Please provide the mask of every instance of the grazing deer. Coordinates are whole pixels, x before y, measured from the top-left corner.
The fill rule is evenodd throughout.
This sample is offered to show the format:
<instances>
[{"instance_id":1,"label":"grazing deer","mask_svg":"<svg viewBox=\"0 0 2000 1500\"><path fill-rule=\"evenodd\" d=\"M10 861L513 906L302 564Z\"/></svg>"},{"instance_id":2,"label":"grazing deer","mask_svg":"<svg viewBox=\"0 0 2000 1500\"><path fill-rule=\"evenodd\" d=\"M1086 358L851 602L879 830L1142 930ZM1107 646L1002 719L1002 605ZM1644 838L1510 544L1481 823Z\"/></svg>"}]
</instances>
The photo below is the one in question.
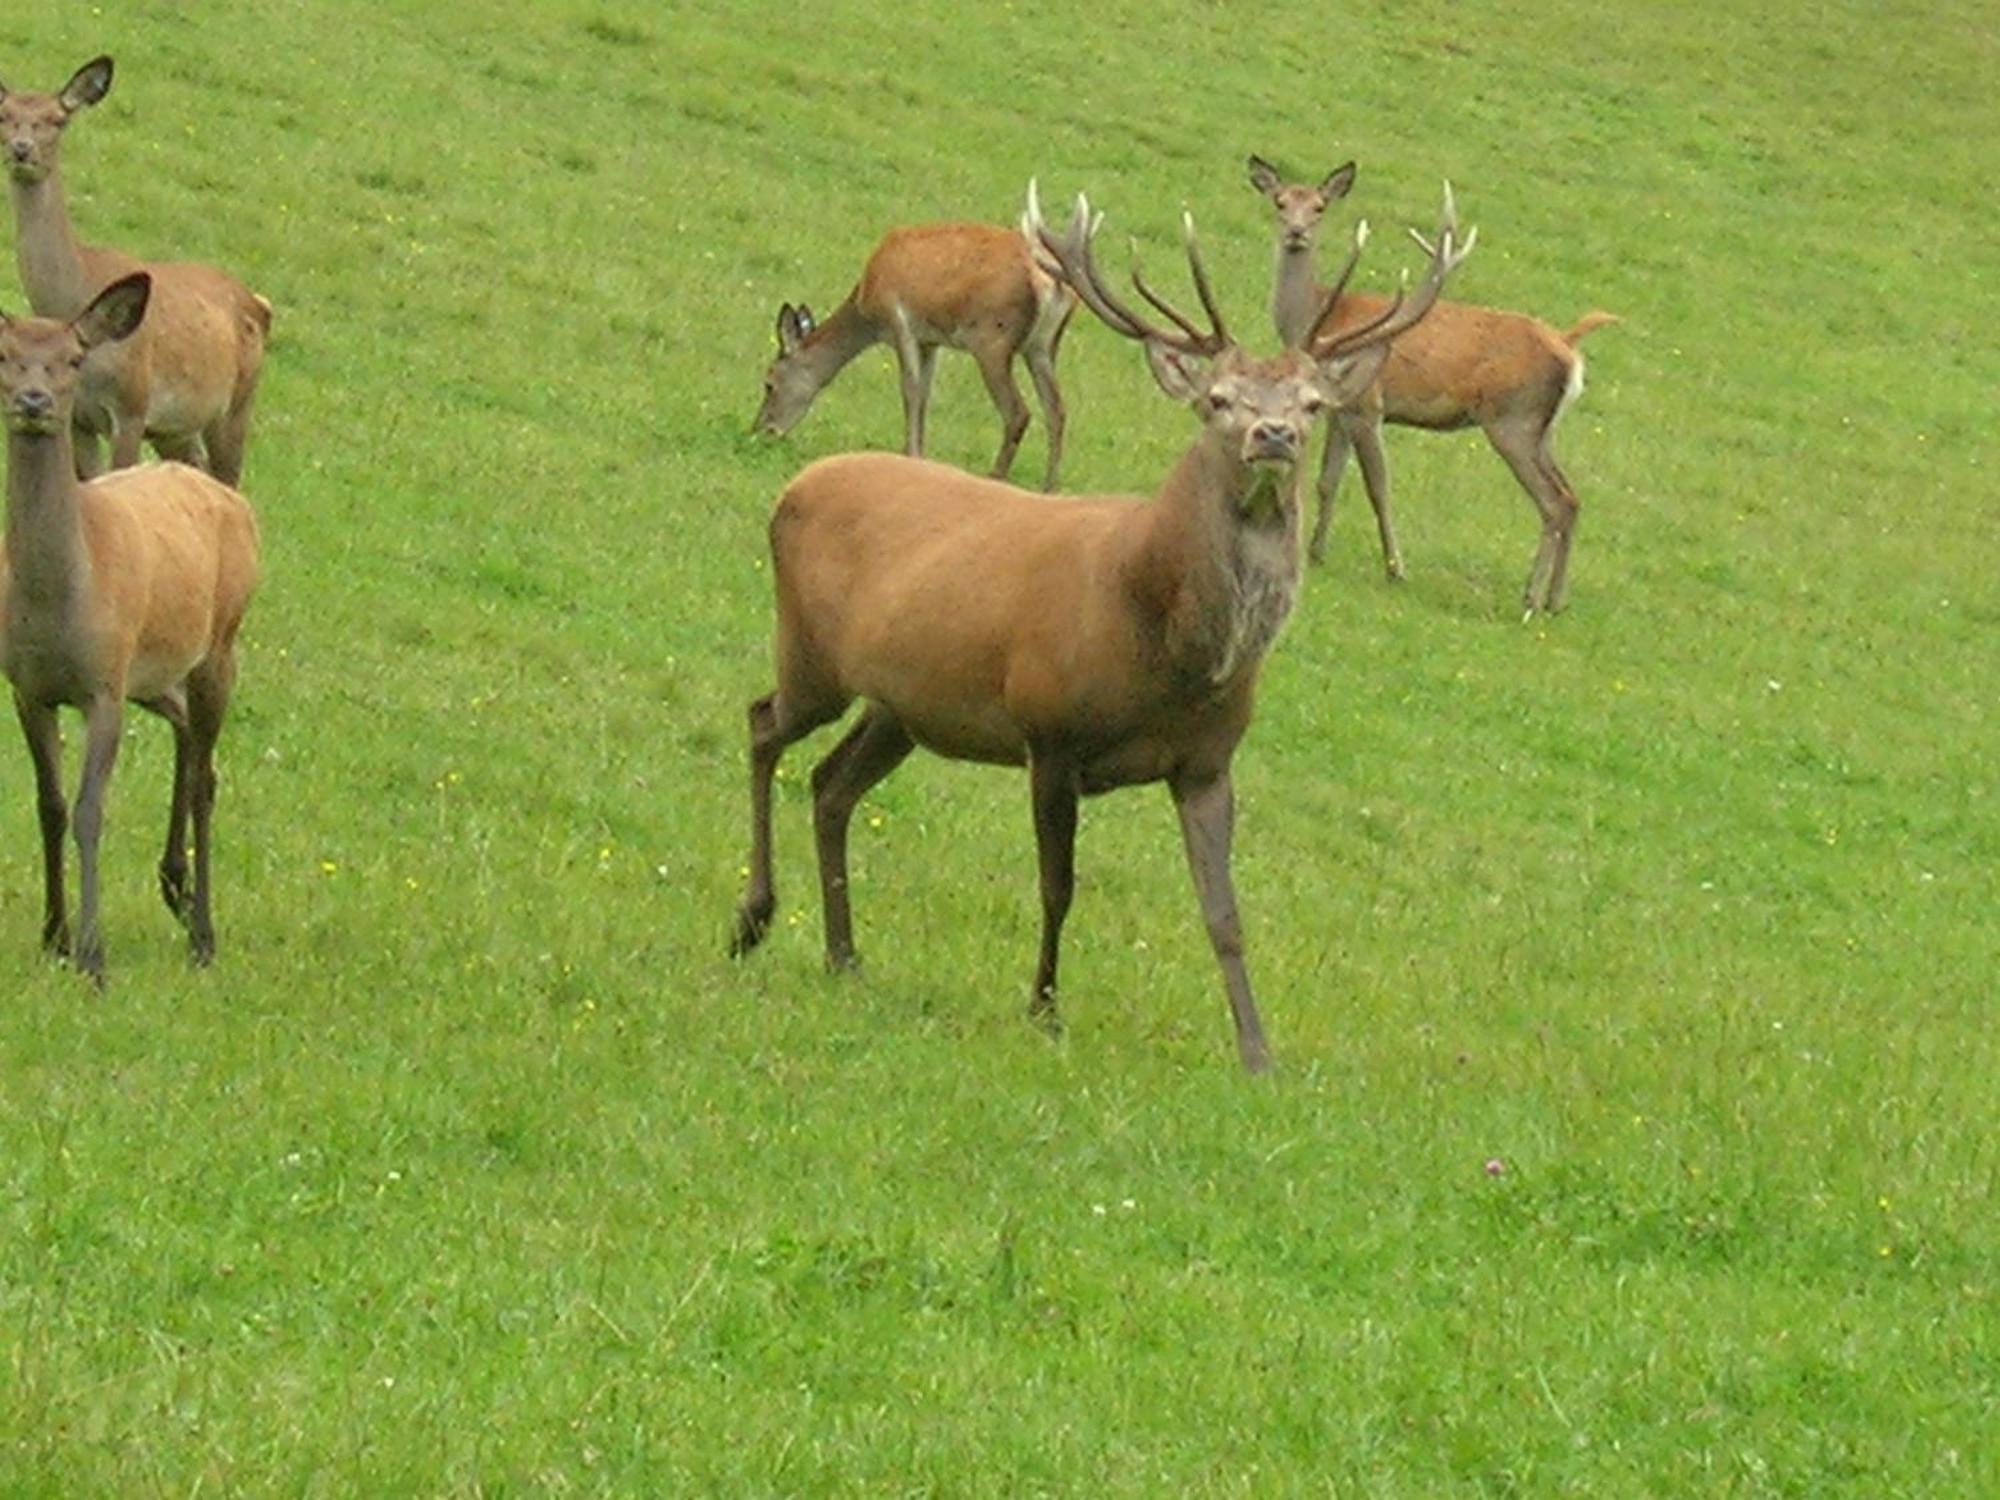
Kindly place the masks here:
<instances>
[{"instance_id":1,"label":"grazing deer","mask_svg":"<svg viewBox=\"0 0 2000 1500\"><path fill-rule=\"evenodd\" d=\"M12 182L19 276L35 314L71 320L107 285L140 270L151 276L153 291L145 320L133 337L103 346L86 365L77 403L79 476L91 477L105 466L99 440L109 436L113 468L137 463L143 437L163 456L197 464L232 486L240 480L249 420L270 326L271 304L218 269L204 264L144 262L114 249L80 244L69 219L58 155L64 129L77 112L104 99L112 84L113 60L101 55L86 64L55 94L13 92L0 83L0 144Z\"/></svg>"},{"instance_id":2,"label":"grazing deer","mask_svg":"<svg viewBox=\"0 0 2000 1500\"><path fill-rule=\"evenodd\" d=\"M177 463L151 464L80 482L75 474L71 422L85 356L141 328L151 283L143 271L113 282L70 321L0 316L0 411L7 428L7 511L0 561L0 658L34 765L45 870L44 948L57 956L71 953L64 885L65 808L57 709L66 703L84 711L87 745L73 823L80 855L81 899L74 951L76 966L102 983L105 957L98 916L98 848L106 790L120 743L123 704L129 699L170 721L176 746L173 798L159 884L166 903L188 930L195 962L207 964L215 948L210 899L210 825L216 786L213 753L235 675L235 640L256 580L258 545L254 516L242 495L199 470ZM192 885L186 840L192 818Z\"/></svg>"},{"instance_id":3,"label":"grazing deer","mask_svg":"<svg viewBox=\"0 0 2000 1500\"><path fill-rule=\"evenodd\" d=\"M1565 333L1527 315L1441 301L1426 320L1392 348L1376 385L1331 421L1318 487L1318 514L1309 549L1313 561L1322 560L1337 490L1350 446L1358 456L1365 487L1375 512L1388 576L1399 580L1405 571L1390 512L1388 471L1380 436L1383 421L1440 431L1479 426L1536 505L1542 524L1542 539L1524 593L1524 612L1558 611L1566 600L1568 559L1580 502L1554 457L1550 441L1557 420L1583 387L1584 362L1577 343L1593 329L1617 320L1611 313L1589 312ZM1269 162L1249 157L1251 183L1271 199L1279 216L1274 318L1283 337L1317 314L1321 294L1313 273L1313 246L1320 220L1330 202L1346 194L1354 181L1355 165L1348 162L1316 186L1286 183ZM1334 335L1379 315L1385 298L1360 292L1343 297L1324 327Z\"/></svg>"},{"instance_id":4,"label":"grazing deer","mask_svg":"<svg viewBox=\"0 0 2000 1500\"><path fill-rule=\"evenodd\" d=\"M804 469L783 493L771 522L778 688L749 707L753 852L731 951L744 955L761 941L775 912L770 830L772 777L785 747L866 699L862 716L811 775L829 965L853 965L846 839L855 803L920 744L955 759L1028 767L1039 860L1043 923L1030 1014L1054 1025L1059 934L1071 902L1078 797L1164 780L1177 806L1194 883L1230 1001L1241 1062L1256 1072L1270 1057L1250 988L1230 872L1233 752L1249 723L1259 664L1290 611L1301 579L1296 468L1315 417L1373 380L1390 339L1422 318L1462 253L1447 219L1423 287L1370 323L1321 340L1316 358L1301 351L1319 320L1277 358L1251 359L1226 334L1188 221L1187 256L1210 326L1204 332L1134 279L1172 329L1146 323L1104 284L1090 246L1095 227L1085 201L1060 239L1044 225L1031 187L1027 226L1066 284L1112 330L1142 343L1160 388L1195 408L1203 431L1154 495L1053 499L918 459L880 454L835 455Z\"/></svg>"},{"instance_id":5,"label":"grazing deer","mask_svg":"<svg viewBox=\"0 0 2000 1500\"><path fill-rule=\"evenodd\" d=\"M1057 488L1066 414L1054 371L1059 344L1076 302L1067 290L1037 264L1019 232L980 224L946 223L893 229L874 250L855 289L824 323L816 323L806 306L782 305L776 323L779 355L767 370L756 428L770 437L784 434L801 418L817 395L856 355L884 340L895 349L900 369L908 456L922 456L937 351L941 346L963 349L974 357L1004 428L992 474L1006 479L1031 416L1011 370L1017 354L1026 362L1049 428L1045 490Z\"/></svg>"}]
</instances>

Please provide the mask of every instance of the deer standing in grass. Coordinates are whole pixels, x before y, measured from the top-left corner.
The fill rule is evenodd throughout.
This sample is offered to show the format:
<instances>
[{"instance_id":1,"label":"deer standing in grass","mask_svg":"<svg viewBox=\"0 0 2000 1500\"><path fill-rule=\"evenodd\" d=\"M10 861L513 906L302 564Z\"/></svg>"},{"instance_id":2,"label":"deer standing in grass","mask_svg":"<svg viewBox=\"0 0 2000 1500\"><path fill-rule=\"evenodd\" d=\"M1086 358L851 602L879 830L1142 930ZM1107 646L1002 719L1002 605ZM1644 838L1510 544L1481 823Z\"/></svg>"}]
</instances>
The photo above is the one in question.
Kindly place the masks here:
<instances>
[{"instance_id":1,"label":"deer standing in grass","mask_svg":"<svg viewBox=\"0 0 2000 1500\"><path fill-rule=\"evenodd\" d=\"M770 823L772 777L786 747L864 698L862 716L811 775L828 963L838 969L854 965L845 845L855 803L920 744L950 758L1027 767L1040 868L1043 929L1029 1013L1054 1026L1059 935L1071 901L1079 797L1164 780L1177 807L1199 902L1226 984L1241 1062L1255 1072L1270 1058L1248 979L1230 871L1233 807L1230 759L1249 722L1260 661L1292 608L1301 577L1296 469L1314 419L1373 379L1391 339L1422 318L1462 253L1447 219L1422 288L1367 325L1319 341L1316 358L1301 351L1317 319L1277 358L1251 359L1228 338L1188 222L1187 256L1210 327L1202 331L1135 278L1141 292L1175 327L1149 324L1106 287L1090 247L1095 226L1084 200L1061 238L1044 225L1031 187L1027 227L1073 291L1114 332L1141 342L1160 388L1195 408L1203 431L1154 495L1054 499L922 460L881 454L835 455L806 468L786 489L771 520L778 688L749 707L753 852L731 951L743 955L761 941L775 912Z\"/></svg>"},{"instance_id":2,"label":"deer standing in grass","mask_svg":"<svg viewBox=\"0 0 2000 1500\"><path fill-rule=\"evenodd\" d=\"M1554 457L1551 442L1555 423L1582 389L1585 363L1576 345L1593 329L1618 320L1608 312L1590 312L1564 333L1528 315L1445 301L1390 351L1378 382L1332 420L1318 484L1318 514L1309 549L1313 561L1323 559L1334 500L1350 447L1358 456L1364 484L1376 516L1388 576L1399 580L1405 572L1390 510L1388 469L1380 438L1383 421L1444 432L1478 425L1534 503L1541 517L1542 537L1524 593L1524 613L1560 611L1566 599L1569 555L1580 502ZM1324 291L1314 276L1314 245L1321 217L1331 202L1347 193L1355 177L1355 163L1347 163L1316 185L1287 183L1268 162L1249 157L1251 183L1271 199L1279 218L1274 315L1281 336L1290 336L1318 314ZM1379 316L1386 298L1356 291L1342 296L1323 330L1332 336Z\"/></svg>"},{"instance_id":3,"label":"deer standing in grass","mask_svg":"<svg viewBox=\"0 0 2000 1500\"><path fill-rule=\"evenodd\" d=\"M243 496L204 472L179 463L148 464L80 482L75 474L71 420L86 357L142 327L151 282L142 271L111 284L70 321L0 316L0 408L7 430L7 525L0 551L0 658L34 765L45 870L44 948L56 955L72 954L65 893L64 840L68 818L61 783L59 707L70 704L84 712L87 741L73 824L80 857L81 896L73 956L77 967L102 982L105 956L98 915L98 850L106 790L120 744L124 702L131 700L168 720L176 738L174 784L165 852L159 867L160 893L189 933L194 961L205 965L215 952L210 893L210 828L216 785L213 752L235 678L235 640L256 581L259 545L254 517ZM192 821L192 879L186 843Z\"/></svg>"},{"instance_id":4,"label":"deer standing in grass","mask_svg":"<svg viewBox=\"0 0 2000 1500\"><path fill-rule=\"evenodd\" d=\"M1058 346L1076 303L1067 290L1038 265L1021 233L981 224L945 223L894 229L878 244L853 291L824 323L815 323L808 308L785 303L777 317L778 356L765 374L765 395L754 425L767 436L783 435L801 418L819 392L856 356L881 341L890 343L898 359L905 416L905 453L921 457L937 352L941 347L963 349L974 357L1004 427L992 474L1006 479L1031 417L1011 370L1017 355L1026 363L1046 417L1048 450L1044 489L1053 490L1058 483L1066 415L1055 371Z\"/></svg>"},{"instance_id":5,"label":"deer standing in grass","mask_svg":"<svg viewBox=\"0 0 2000 1500\"><path fill-rule=\"evenodd\" d=\"M153 289L145 319L134 336L103 346L87 361L77 402L79 476L88 478L104 469L101 439L109 438L112 468L138 463L142 439L150 440L160 456L199 465L230 486L239 482L250 416L270 326L271 304L223 272L205 264L144 262L115 249L80 244L67 211L59 158L62 134L75 113L105 98L112 83L113 61L103 55L86 64L55 94L15 92L0 84L0 147L12 182L19 276L36 315L71 320L107 285L140 270L150 275Z\"/></svg>"}]
</instances>

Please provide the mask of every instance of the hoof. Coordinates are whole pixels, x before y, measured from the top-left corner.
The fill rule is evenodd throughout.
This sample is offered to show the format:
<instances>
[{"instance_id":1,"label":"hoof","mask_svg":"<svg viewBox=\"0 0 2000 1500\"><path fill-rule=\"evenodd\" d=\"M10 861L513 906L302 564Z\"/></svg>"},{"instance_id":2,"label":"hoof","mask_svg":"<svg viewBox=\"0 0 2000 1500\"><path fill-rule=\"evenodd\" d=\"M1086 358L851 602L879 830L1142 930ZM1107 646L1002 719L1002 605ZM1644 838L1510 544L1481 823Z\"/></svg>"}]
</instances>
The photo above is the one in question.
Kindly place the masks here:
<instances>
[{"instance_id":1,"label":"hoof","mask_svg":"<svg viewBox=\"0 0 2000 1500\"><path fill-rule=\"evenodd\" d=\"M729 953L732 958L741 958L755 949L767 933L774 910L774 903L764 903L759 906L747 904L739 910L735 931L729 945Z\"/></svg>"},{"instance_id":2,"label":"hoof","mask_svg":"<svg viewBox=\"0 0 2000 1500\"><path fill-rule=\"evenodd\" d=\"M191 913L191 894L185 870L163 865L159 868L159 887L162 899L168 910L185 926Z\"/></svg>"}]
</instances>

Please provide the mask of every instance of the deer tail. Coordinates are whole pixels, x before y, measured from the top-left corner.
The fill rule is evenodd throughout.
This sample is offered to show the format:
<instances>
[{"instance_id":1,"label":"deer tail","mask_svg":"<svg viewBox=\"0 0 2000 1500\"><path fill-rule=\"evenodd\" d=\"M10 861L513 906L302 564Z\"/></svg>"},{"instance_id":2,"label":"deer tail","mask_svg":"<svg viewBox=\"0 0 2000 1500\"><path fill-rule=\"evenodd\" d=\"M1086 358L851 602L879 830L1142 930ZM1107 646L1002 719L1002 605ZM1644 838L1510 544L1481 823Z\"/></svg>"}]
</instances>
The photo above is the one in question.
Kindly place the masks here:
<instances>
[{"instance_id":1,"label":"deer tail","mask_svg":"<svg viewBox=\"0 0 2000 1500\"><path fill-rule=\"evenodd\" d=\"M1583 315L1562 337L1565 343L1574 348L1580 340L1599 327L1622 321L1617 315L1601 310L1596 310Z\"/></svg>"}]
</instances>

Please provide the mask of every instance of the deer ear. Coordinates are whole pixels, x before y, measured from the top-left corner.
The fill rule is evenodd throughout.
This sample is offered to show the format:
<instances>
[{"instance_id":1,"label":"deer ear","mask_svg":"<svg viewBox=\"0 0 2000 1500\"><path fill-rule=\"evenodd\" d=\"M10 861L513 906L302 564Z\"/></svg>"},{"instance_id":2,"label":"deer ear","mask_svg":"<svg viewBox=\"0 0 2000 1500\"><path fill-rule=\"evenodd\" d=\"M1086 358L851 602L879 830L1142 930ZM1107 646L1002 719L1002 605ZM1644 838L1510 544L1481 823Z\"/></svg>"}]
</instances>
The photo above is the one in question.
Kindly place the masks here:
<instances>
[{"instance_id":1,"label":"deer ear","mask_svg":"<svg viewBox=\"0 0 2000 1500\"><path fill-rule=\"evenodd\" d=\"M152 277L142 270L116 281L99 293L71 325L86 350L127 337L137 329L145 313L150 296Z\"/></svg>"},{"instance_id":2,"label":"deer ear","mask_svg":"<svg viewBox=\"0 0 2000 1500\"><path fill-rule=\"evenodd\" d=\"M1276 194L1282 184L1282 179L1274 167L1259 156L1252 154L1248 159L1249 178L1255 188L1268 196Z\"/></svg>"},{"instance_id":3,"label":"deer ear","mask_svg":"<svg viewBox=\"0 0 2000 1500\"><path fill-rule=\"evenodd\" d=\"M100 55L81 67L64 86L57 98L65 110L72 113L82 108L98 103L109 91L113 77L113 61L109 55Z\"/></svg>"},{"instance_id":4,"label":"deer ear","mask_svg":"<svg viewBox=\"0 0 2000 1500\"><path fill-rule=\"evenodd\" d=\"M800 303L796 309L798 325L801 337L809 336L814 330L817 325L814 315L806 304Z\"/></svg>"},{"instance_id":5,"label":"deer ear","mask_svg":"<svg viewBox=\"0 0 2000 1500\"><path fill-rule=\"evenodd\" d=\"M1322 183L1320 189L1321 195L1329 200L1345 197L1350 192L1357 174L1357 164L1351 160L1330 173Z\"/></svg>"},{"instance_id":6,"label":"deer ear","mask_svg":"<svg viewBox=\"0 0 2000 1500\"><path fill-rule=\"evenodd\" d=\"M798 311L789 303L784 303L781 307L776 319L775 334L781 353L789 353L801 337L798 322Z\"/></svg>"},{"instance_id":7,"label":"deer ear","mask_svg":"<svg viewBox=\"0 0 2000 1500\"><path fill-rule=\"evenodd\" d=\"M1355 354L1320 363L1319 368L1323 393L1331 405L1337 408L1352 406L1378 378L1389 353L1392 341L1385 341Z\"/></svg>"},{"instance_id":8,"label":"deer ear","mask_svg":"<svg viewBox=\"0 0 2000 1500\"><path fill-rule=\"evenodd\" d=\"M1149 367L1160 388L1173 400L1192 403L1206 390L1210 372L1209 360L1150 337L1144 345Z\"/></svg>"}]
</instances>

